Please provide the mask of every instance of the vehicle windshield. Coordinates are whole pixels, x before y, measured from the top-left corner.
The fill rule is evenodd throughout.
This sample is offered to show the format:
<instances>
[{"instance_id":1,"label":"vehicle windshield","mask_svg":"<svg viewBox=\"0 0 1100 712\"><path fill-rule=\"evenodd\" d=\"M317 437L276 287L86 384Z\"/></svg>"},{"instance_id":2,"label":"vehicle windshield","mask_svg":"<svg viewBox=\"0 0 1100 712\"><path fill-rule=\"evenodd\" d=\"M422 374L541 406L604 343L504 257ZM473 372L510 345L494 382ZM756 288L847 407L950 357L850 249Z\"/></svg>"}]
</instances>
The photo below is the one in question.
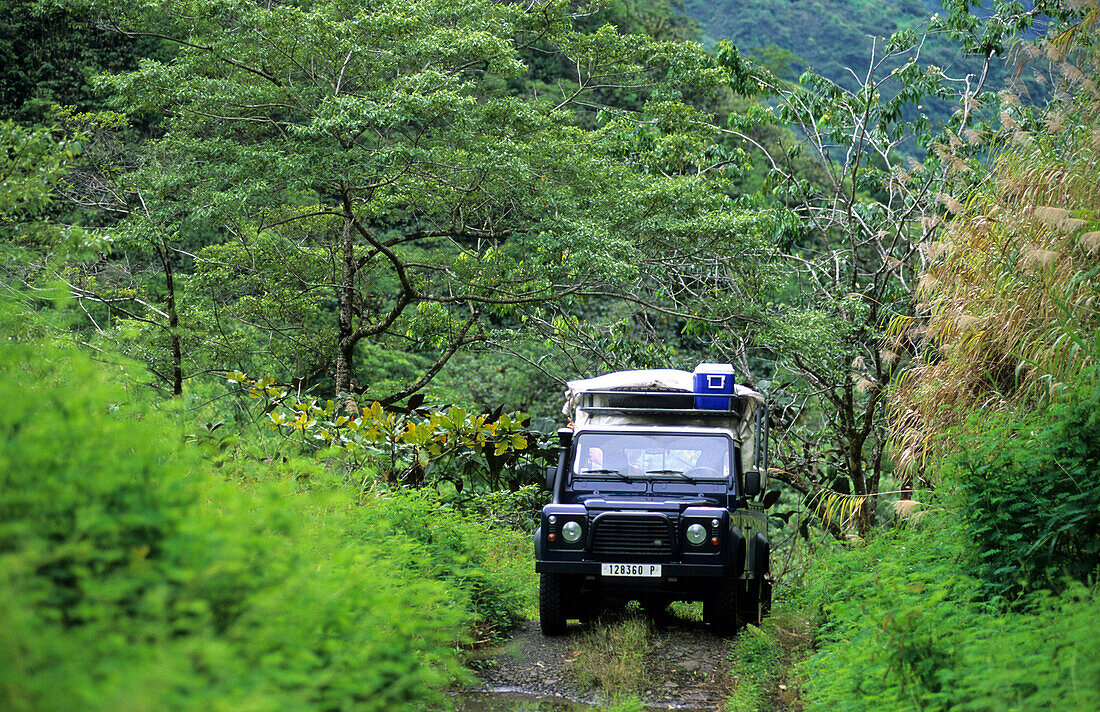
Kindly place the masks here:
<instances>
[{"instance_id":1,"label":"vehicle windshield","mask_svg":"<svg viewBox=\"0 0 1100 712\"><path fill-rule=\"evenodd\" d=\"M573 471L582 476L610 477L629 480L645 478L682 478L690 480L729 478L731 462L731 439L721 435L704 435L625 433L592 433L581 433L576 440Z\"/></svg>"}]
</instances>

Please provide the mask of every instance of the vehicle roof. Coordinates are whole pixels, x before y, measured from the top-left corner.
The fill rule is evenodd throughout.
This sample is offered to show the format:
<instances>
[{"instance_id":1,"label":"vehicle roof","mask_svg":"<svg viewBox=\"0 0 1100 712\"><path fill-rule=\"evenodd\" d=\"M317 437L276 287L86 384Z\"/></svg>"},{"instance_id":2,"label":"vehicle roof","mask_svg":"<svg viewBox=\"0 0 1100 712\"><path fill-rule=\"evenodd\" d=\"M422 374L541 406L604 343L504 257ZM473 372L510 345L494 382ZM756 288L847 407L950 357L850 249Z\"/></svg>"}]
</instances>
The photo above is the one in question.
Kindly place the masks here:
<instances>
[{"instance_id":1,"label":"vehicle roof","mask_svg":"<svg viewBox=\"0 0 1100 712\"><path fill-rule=\"evenodd\" d=\"M693 393L694 375L690 372L674 369L644 369L610 373L587 379L568 381L565 396L565 402L562 413L574 421L580 421L578 411L584 393L622 390L633 391L642 391L648 389L676 392L688 394ZM764 403L763 395L737 382L734 386L734 395L754 404L750 410Z\"/></svg>"},{"instance_id":2,"label":"vehicle roof","mask_svg":"<svg viewBox=\"0 0 1100 712\"><path fill-rule=\"evenodd\" d=\"M689 424L618 424L596 423L590 422L575 429L575 435L598 432L611 433L667 434L703 435L723 435L736 440L740 440L732 428L726 427L705 426Z\"/></svg>"}]
</instances>

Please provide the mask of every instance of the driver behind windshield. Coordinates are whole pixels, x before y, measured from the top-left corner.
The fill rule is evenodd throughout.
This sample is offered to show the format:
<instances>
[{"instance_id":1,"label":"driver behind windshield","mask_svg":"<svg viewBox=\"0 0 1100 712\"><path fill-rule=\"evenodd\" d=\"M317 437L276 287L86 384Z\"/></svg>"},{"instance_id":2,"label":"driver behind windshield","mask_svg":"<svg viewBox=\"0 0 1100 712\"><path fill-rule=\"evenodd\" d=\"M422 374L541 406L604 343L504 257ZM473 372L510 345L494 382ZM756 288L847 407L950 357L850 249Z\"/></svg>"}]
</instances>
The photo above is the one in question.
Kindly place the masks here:
<instances>
[{"instance_id":1,"label":"driver behind windshield","mask_svg":"<svg viewBox=\"0 0 1100 712\"><path fill-rule=\"evenodd\" d=\"M668 439L636 436L631 438L594 438L582 443L578 450L574 471L583 474L614 474L632 476L647 474L691 474L716 477L729 475L729 450L725 442L717 438Z\"/></svg>"},{"instance_id":2,"label":"driver behind windshield","mask_svg":"<svg viewBox=\"0 0 1100 712\"><path fill-rule=\"evenodd\" d=\"M621 449L613 449L605 453L606 443L601 446L589 446L583 450L579 459L580 464L575 470L580 473L594 473L641 474L641 468L633 461L629 454Z\"/></svg>"},{"instance_id":3,"label":"driver behind windshield","mask_svg":"<svg viewBox=\"0 0 1100 712\"><path fill-rule=\"evenodd\" d=\"M722 443L721 445L708 443L706 447L700 451L698 457L695 462L695 467L707 471L711 471L717 475L728 476L729 472L729 466L728 449Z\"/></svg>"},{"instance_id":4,"label":"driver behind windshield","mask_svg":"<svg viewBox=\"0 0 1100 712\"><path fill-rule=\"evenodd\" d=\"M585 453L582 460L583 464L576 470L580 472L589 472L600 471L604 469L604 461L602 448L596 447L589 447Z\"/></svg>"}]
</instances>

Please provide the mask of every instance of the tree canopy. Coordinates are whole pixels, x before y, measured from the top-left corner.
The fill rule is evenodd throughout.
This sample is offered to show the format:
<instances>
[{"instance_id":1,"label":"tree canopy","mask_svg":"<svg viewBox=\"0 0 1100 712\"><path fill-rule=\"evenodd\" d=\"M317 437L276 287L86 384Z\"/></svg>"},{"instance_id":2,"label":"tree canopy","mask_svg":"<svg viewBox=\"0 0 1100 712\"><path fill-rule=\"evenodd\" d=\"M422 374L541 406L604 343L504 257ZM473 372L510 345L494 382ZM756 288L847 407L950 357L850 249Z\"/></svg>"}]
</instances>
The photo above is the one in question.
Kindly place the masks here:
<instances>
[{"instance_id":1,"label":"tree canopy","mask_svg":"<svg viewBox=\"0 0 1100 712\"><path fill-rule=\"evenodd\" d=\"M716 206L722 192L690 177L671 175L708 135L699 112L678 100L682 87L715 87L720 74L693 46L620 33L611 26L582 32L568 3L524 5L441 1L409 4L322 2L268 7L232 2L104 5L106 22L127 36L166 38L177 48L169 60L145 60L136 71L101 77L101 86L120 99L130 115L163 115L162 133L129 166L112 166L110 180L90 181L101 193L86 201L126 216L113 230L151 243L170 299L173 267L188 264L189 299L164 310L171 339L194 338L237 367L255 366L255 349L240 348L241 339L271 343L266 350L282 371L309 382L330 377L337 394L368 388L354 365L363 340L382 347L402 346L435 352L414 377L376 396L395 401L425 385L459 348L488 339L496 323L523 306L614 291L636 272L639 234L655 235L664 220L693 235L731 234ZM532 53L555 57L569 69L549 91L520 81ZM702 209L712 216L709 224L692 220ZM75 287L95 299L88 281ZM590 126L594 111L611 112Z\"/></svg>"}]
</instances>

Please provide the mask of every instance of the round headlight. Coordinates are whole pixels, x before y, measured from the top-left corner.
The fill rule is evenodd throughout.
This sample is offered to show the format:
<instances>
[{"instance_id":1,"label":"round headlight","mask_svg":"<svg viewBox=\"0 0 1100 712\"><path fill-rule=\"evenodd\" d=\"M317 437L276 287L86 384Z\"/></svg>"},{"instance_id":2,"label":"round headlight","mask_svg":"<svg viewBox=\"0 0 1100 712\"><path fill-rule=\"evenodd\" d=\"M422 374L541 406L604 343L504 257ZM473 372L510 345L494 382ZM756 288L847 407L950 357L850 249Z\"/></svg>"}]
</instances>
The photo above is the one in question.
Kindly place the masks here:
<instances>
[{"instance_id":1,"label":"round headlight","mask_svg":"<svg viewBox=\"0 0 1100 712\"><path fill-rule=\"evenodd\" d=\"M577 521L567 521L562 528L562 535L565 541L571 543L575 543L581 538L582 532L582 527Z\"/></svg>"},{"instance_id":2,"label":"round headlight","mask_svg":"<svg viewBox=\"0 0 1100 712\"><path fill-rule=\"evenodd\" d=\"M702 543L706 538L707 534L706 529L701 525L697 523L689 525L686 531L686 539L692 544L697 545Z\"/></svg>"}]
</instances>

